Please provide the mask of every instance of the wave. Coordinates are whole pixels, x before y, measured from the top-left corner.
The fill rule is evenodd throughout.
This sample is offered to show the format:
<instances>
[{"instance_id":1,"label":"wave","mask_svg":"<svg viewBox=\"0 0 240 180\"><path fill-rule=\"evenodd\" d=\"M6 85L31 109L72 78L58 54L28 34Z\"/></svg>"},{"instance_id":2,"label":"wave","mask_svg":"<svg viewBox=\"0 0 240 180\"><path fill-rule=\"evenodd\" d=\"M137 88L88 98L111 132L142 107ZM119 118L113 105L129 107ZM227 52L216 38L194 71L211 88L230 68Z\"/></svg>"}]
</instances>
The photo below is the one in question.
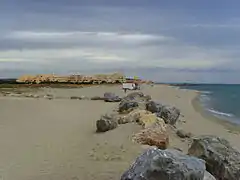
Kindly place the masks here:
<instances>
[{"instance_id":1,"label":"wave","mask_svg":"<svg viewBox=\"0 0 240 180\"><path fill-rule=\"evenodd\" d=\"M208 95L202 94L200 96L200 102L202 102L206 103L206 101L210 101L211 99Z\"/></svg>"},{"instance_id":2,"label":"wave","mask_svg":"<svg viewBox=\"0 0 240 180\"><path fill-rule=\"evenodd\" d=\"M201 91L202 94L212 94L212 92L210 91Z\"/></svg>"},{"instance_id":3,"label":"wave","mask_svg":"<svg viewBox=\"0 0 240 180\"><path fill-rule=\"evenodd\" d=\"M233 117L234 115L233 114L221 112L213 109L206 109L212 113L216 114L217 115L229 117Z\"/></svg>"}]
</instances>

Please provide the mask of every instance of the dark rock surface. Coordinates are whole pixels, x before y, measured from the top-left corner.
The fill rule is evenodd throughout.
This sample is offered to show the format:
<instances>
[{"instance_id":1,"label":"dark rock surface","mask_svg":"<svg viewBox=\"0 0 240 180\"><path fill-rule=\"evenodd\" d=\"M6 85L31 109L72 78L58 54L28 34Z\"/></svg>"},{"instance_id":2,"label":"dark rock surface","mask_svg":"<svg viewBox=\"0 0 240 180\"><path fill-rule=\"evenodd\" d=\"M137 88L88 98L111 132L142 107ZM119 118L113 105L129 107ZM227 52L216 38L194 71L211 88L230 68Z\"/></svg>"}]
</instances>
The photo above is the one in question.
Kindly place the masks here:
<instances>
[{"instance_id":1,"label":"dark rock surface","mask_svg":"<svg viewBox=\"0 0 240 180\"><path fill-rule=\"evenodd\" d=\"M105 102L120 102L121 100L121 98L116 95L115 94L110 92L106 92L105 94L104 92L104 98Z\"/></svg>"},{"instance_id":2,"label":"dark rock surface","mask_svg":"<svg viewBox=\"0 0 240 180\"><path fill-rule=\"evenodd\" d=\"M103 97L97 96L93 96L95 97L91 97L91 100L105 100L105 98Z\"/></svg>"},{"instance_id":3,"label":"dark rock surface","mask_svg":"<svg viewBox=\"0 0 240 180\"><path fill-rule=\"evenodd\" d=\"M149 101L146 105L146 110L147 110L153 113L161 113L163 106L163 105L154 101Z\"/></svg>"},{"instance_id":4,"label":"dark rock surface","mask_svg":"<svg viewBox=\"0 0 240 180\"><path fill-rule=\"evenodd\" d=\"M119 105L119 110L117 110L121 113L127 112L127 113L133 110L138 107L139 107L139 106L138 102L130 101L121 101L121 103Z\"/></svg>"},{"instance_id":5,"label":"dark rock surface","mask_svg":"<svg viewBox=\"0 0 240 180\"><path fill-rule=\"evenodd\" d=\"M130 93L122 99L125 101L135 101L139 100L144 97L144 94L141 92L132 92L134 93Z\"/></svg>"},{"instance_id":6,"label":"dark rock surface","mask_svg":"<svg viewBox=\"0 0 240 180\"><path fill-rule=\"evenodd\" d=\"M146 96L141 92L132 92L134 93L129 93L127 96L123 97L120 104L119 105L119 111L120 113L127 112L127 113L135 109L136 108L138 108L144 110L147 102L151 99L151 97L147 95Z\"/></svg>"},{"instance_id":7,"label":"dark rock surface","mask_svg":"<svg viewBox=\"0 0 240 180\"><path fill-rule=\"evenodd\" d=\"M163 106L162 111L158 116L159 116L164 119L165 123L169 124L174 125L178 119L180 115L180 110L175 107L165 106Z\"/></svg>"},{"instance_id":8,"label":"dark rock surface","mask_svg":"<svg viewBox=\"0 0 240 180\"><path fill-rule=\"evenodd\" d=\"M145 95L141 92L133 92L131 93L130 93L121 100L126 101L135 101L140 103L141 102L147 102L151 100L151 96L147 95Z\"/></svg>"},{"instance_id":9,"label":"dark rock surface","mask_svg":"<svg viewBox=\"0 0 240 180\"><path fill-rule=\"evenodd\" d=\"M205 162L197 158L185 155L179 151L175 150L162 150L155 148L151 148L153 149L149 149L137 158L136 160L126 172L122 175L121 180L203 180L205 171Z\"/></svg>"},{"instance_id":10,"label":"dark rock surface","mask_svg":"<svg viewBox=\"0 0 240 180\"><path fill-rule=\"evenodd\" d=\"M180 110L175 107L167 106L161 104L154 101L149 101L146 105L146 110L147 110L153 113L156 113L158 117L164 119L165 123L168 124L174 125L178 119L180 115Z\"/></svg>"},{"instance_id":11,"label":"dark rock surface","mask_svg":"<svg viewBox=\"0 0 240 180\"><path fill-rule=\"evenodd\" d=\"M100 119L96 121L97 132L104 132L114 129L118 126L118 122L117 124L118 121L117 116L116 116L112 114L108 114L101 116L101 118Z\"/></svg>"},{"instance_id":12,"label":"dark rock surface","mask_svg":"<svg viewBox=\"0 0 240 180\"><path fill-rule=\"evenodd\" d=\"M200 137L195 137L191 146L188 152L189 154L205 160L206 161L206 165L207 171L211 173L216 179L221 180L239 180L240 178L240 154L238 151L231 147L231 146L227 140L214 136L198 136Z\"/></svg>"},{"instance_id":13,"label":"dark rock surface","mask_svg":"<svg viewBox=\"0 0 240 180\"><path fill-rule=\"evenodd\" d=\"M81 97L75 96L71 96L70 99L81 100Z\"/></svg>"}]
</instances>

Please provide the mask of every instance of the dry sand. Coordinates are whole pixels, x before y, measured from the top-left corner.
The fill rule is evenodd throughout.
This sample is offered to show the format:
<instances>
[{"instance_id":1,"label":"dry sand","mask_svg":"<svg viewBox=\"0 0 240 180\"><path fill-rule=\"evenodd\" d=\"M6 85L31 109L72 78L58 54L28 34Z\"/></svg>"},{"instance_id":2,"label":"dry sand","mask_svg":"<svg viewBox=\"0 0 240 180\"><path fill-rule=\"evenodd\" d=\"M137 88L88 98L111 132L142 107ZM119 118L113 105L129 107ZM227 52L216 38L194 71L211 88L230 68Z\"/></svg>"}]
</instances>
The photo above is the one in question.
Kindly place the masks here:
<instances>
[{"instance_id":1,"label":"dry sand","mask_svg":"<svg viewBox=\"0 0 240 180\"><path fill-rule=\"evenodd\" d=\"M133 143L131 139L132 134L140 130L139 126L132 124L121 125L117 129L101 134L95 134L95 123L100 115L113 110L117 105L116 103L106 103L99 101L60 99L49 100L45 99L13 98L14 97L0 97L0 179L9 180L91 180L95 179L102 180L119 179L124 170L128 168L130 164L143 149L140 145ZM193 100L197 97L197 92L189 90L180 90L176 88L167 86L159 85L152 87L144 85L142 91L146 94L150 94L152 98L165 104L174 105L180 109L183 115L180 119L181 120L176 126L196 135L205 134L213 134L228 139L235 147L240 149L239 135L231 133L221 124L216 122L201 114L199 109L195 109L192 105ZM105 91L114 92L122 97L123 93L120 86L101 86L99 87L91 87L79 89L44 89L42 93L50 93L56 96L66 97L73 96L101 96ZM178 147L182 149L186 152L188 147L189 142L181 140L174 134L171 134L170 141L172 147Z\"/></svg>"}]
</instances>

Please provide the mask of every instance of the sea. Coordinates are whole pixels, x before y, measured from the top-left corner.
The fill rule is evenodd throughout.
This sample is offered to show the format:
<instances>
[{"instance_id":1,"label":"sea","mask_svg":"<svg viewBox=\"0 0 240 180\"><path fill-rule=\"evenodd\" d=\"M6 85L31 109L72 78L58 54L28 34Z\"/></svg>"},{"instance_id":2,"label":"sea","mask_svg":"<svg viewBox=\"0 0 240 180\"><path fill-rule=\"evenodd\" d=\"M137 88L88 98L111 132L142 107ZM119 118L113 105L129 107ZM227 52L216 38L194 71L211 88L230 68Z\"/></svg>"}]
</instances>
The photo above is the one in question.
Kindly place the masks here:
<instances>
[{"instance_id":1,"label":"sea","mask_svg":"<svg viewBox=\"0 0 240 180\"><path fill-rule=\"evenodd\" d=\"M240 125L240 84L199 84L195 85L189 85L179 86L180 88L187 89L191 89L195 90L200 91L200 96L198 97L201 104L205 111L210 114L221 119L228 121L235 124Z\"/></svg>"}]
</instances>

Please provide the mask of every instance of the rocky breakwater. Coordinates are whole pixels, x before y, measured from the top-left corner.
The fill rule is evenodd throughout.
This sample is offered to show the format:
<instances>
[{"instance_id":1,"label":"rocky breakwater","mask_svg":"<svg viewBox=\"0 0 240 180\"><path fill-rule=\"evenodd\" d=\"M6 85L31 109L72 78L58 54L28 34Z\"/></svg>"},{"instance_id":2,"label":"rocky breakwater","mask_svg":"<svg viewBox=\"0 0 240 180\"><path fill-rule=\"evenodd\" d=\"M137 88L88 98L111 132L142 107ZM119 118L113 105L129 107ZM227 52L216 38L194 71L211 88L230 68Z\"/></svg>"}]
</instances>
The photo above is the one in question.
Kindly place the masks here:
<instances>
[{"instance_id":1,"label":"rocky breakwater","mask_svg":"<svg viewBox=\"0 0 240 180\"><path fill-rule=\"evenodd\" d=\"M133 141L141 144L158 147L160 149L166 149L169 145L169 134L166 127L175 124L172 122L176 122L178 117L179 117L180 111L168 111L168 116L160 116L156 113L149 111L149 104L152 103L150 95L145 95L141 92L133 92L122 98L118 106L118 113L114 113L102 116L96 123L97 132L105 132L113 129L118 127L116 124L136 123L142 126L142 130L133 136ZM175 116L176 112L179 112L178 116ZM174 117L175 117L174 121L170 119L168 119ZM165 108L163 105L160 107ZM177 108L171 108L175 110ZM105 117L109 117L106 119Z\"/></svg>"},{"instance_id":2,"label":"rocky breakwater","mask_svg":"<svg viewBox=\"0 0 240 180\"><path fill-rule=\"evenodd\" d=\"M141 126L143 130L133 135L133 141L150 146L150 148L143 152L122 175L121 180L203 180L240 180L240 153L230 145L228 141L219 137L206 135L197 137L192 134L177 128L179 118L181 114L180 110L177 108L162 104L152 100L150 96L147 96L140 92L134 92L122 98L118 106L118 111L106 116L101 117L96 123L98 132L105 132L117 128L119 125L127 123L135 123ZM175 146L175 149L171 149L170 133L174 133L181 139L188 139L190 143L190 147L187 154L185 154Z\"/></svg>"}]
</instances>

